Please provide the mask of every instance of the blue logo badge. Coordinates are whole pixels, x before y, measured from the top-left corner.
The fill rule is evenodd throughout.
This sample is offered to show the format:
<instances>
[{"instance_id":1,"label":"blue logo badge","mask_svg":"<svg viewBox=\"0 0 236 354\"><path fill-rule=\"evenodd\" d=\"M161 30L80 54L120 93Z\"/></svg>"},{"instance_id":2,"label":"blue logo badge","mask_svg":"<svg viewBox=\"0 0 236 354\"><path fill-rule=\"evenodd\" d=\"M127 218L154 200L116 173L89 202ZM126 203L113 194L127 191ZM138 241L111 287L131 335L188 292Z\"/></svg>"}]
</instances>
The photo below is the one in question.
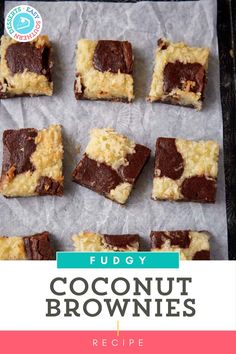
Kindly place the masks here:
<instances>
[{"instance_id":1,"label":"blue logo badge","mask_svg":"<svg viewBox=\"0 0 236 354\"><path fill-rule=\"evenodd\" d=\"M27 5L20 5L15 7L9 11L6 17L5 23L5 27L8 34L14 39L20 42L26 42L31 41L39 35L42 29L42 20L41 16L37 10L31 6Z\"/></svg>"}]
</instances>

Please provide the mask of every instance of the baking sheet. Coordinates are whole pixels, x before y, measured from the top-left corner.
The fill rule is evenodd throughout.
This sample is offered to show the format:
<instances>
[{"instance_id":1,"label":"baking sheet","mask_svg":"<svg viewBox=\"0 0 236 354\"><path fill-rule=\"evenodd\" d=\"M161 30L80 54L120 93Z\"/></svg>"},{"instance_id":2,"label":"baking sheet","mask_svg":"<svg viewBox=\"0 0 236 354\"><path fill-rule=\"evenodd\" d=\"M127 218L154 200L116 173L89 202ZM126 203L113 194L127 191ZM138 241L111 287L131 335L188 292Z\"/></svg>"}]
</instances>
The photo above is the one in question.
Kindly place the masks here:
<instances>
[{"instance_id":1,"label":"baking sheet","mask_svg":"<svg viewBox=\"0 0 236 354\"><path fill-rule=\"evenodd\" d=\"M6 199L0 198L0 213L1 217L0 234L13 235L25 235L44 230L50 231L54 237L57 249L64 250L72 250L71 235L82 230L88 230L109 233L139 233L142 238L142 249L148 249L150 230L186 229L208 230L211 234L212 259L227 259L227 232L222 143L223 139L222 116L220 98L219 64L216 31L216 16L217 4L215 0L206 0L195 2L160 2L118 3L62 2L25 2L37 8L43 19L43 32L48 34L53 43L55 62L54 71L55 93L52 97L22 98L0 101L1 130L12 128L31 127L42 128L56 122L63 125L65 156L64 166L65 180L65 196L61 198L55 197L43 197ZM150 199L151 194L155 141L158 136L169 136L190 139L213 139L218 141L221 146L217 199L216 205L205 205L194 203L185 203L155 202ZM152 150L152 157L138 181L126 206L121 206L71 182L71 172L82 155L88 141L88 132L92 127L113 127L118 131L129 136L137 142L149 146ZM135 79L136 101L131 104L100 102L76 101L73 94L73 85L75 70L75 46L78 38L130 40L133 44L135 57ZM209 65L209 79L203 111L199 112L187 108L158 104L146 103L144 99L148 92L151 79L156 41L161 36L177 41L184 41L193 46L207 46L211 48L211 55ZM10 1L5 3L5 13L19 3ZM81 154L77 153L77 144L81 144Z\"/></svg>"}]
</instances>

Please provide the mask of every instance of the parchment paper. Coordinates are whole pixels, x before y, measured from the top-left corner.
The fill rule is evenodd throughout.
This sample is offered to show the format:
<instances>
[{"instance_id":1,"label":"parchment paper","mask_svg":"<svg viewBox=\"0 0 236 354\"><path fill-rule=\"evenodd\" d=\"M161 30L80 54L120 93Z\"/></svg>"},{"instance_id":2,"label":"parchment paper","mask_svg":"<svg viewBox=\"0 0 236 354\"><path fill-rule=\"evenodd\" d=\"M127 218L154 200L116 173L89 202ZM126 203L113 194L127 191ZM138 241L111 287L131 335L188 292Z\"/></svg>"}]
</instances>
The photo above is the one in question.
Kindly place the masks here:
<instances>
[{"instance_id":1,"label":"parchment paper","mask_svg":"<svg viewBox=\"0 0 236 354\"><path fill-rule=\"evenodd\" d=\"M55 84L55 92L53 97L19 98L0 101L0 130L27 127L43 128L53 123L63 124L65 155L64 165L65 181L65 196L61 198L57 197L39 197L7 199L0 197L0 234L11 235L26 235L45 230L50 231L54 237L57 249L72 250L71 234L86 230L108 233L139 233L142 238L142 249L148 249L149 235L151 230L191 229L196 230L207 230L212 233L211 242L213 259L227 259L227 232L222 143L222 117L220 99L219 64L216 31L216 0L193 2L140 2L135 4L129 3L43 2L33 1L27 2L41 13L43 20L43 33L48 34L53 43L55 64L53 76ZM156 202L150 199L151 194L155 141L158 136L177 137L189 139L216 139L221 145L217 199L216 205L205 205L196 203ZM147 145L152 149L152 158L139 179L126 207L121 206L89 190L71 182L71 174L76 164L80 159L88 141L88 133L91 128L109 126L132 138L135 142ZM73 87L75 71L75 45L79 38L128 40L133 43L135 58L135 82L136 98L133 104L102 102L75 101ZM184 41L193 46L207 46L211 48L211 54L209 66L209 79L203 111L198 112L192 109L162 104L154 104L146 103L144 98L148 93L151 79L156 41L162 35L174 41ZM6 13L20 2L6 2ZM81 143L81 153L77 154L76 147Z\"/></svg>"}]
</instances>

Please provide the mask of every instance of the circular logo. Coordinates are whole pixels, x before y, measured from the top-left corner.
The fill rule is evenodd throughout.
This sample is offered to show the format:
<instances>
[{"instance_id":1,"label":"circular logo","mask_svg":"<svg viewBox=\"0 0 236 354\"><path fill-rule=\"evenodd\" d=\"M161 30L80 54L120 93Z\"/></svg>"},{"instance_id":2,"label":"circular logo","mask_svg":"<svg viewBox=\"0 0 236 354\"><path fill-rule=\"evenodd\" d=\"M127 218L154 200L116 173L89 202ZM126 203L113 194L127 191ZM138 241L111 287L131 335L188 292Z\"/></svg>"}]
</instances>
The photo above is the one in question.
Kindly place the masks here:
<instances>
[{"instance_id":1,"label":"circular logo","mask_svg":"<svg viewBox=\"0 0 236 354\"><path fill-rule=\"evenodd\" d=\"M14 39L20 42L26 42L31 41L39 35L42 29L42 20L41 16L37 10L31 6L27 5L20 5L11 9L8 13L5 20L5 27L8 34L10 36Z\"/></svg>"}]
</instances>

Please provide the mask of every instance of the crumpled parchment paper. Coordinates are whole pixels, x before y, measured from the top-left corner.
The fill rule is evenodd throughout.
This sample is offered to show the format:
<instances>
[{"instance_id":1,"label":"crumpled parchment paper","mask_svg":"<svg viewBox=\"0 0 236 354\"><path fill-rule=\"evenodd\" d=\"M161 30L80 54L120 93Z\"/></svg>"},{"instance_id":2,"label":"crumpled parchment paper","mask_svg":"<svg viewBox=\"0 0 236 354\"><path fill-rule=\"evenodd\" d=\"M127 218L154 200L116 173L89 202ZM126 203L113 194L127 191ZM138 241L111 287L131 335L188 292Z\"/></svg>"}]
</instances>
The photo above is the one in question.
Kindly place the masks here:
<instances>
[{"instance_id":1,"label":"crumpled parchment paper","mask_svg":"<svg viewBox=\"0 0 236 354\"><path fill-rule=\"evenodd\" d=\"M53 43L55 64L53 74L55 92L52 97L18 98L0 101L0 131L25 127L43 128L53 123L59 123L63 125L65 156L64 164L65 184L65 197L39 197L7 199L0 197L0 234L11 235L26 235L45 230L50 231L54 237L57 249L72 250L71 234L84 230L108 233L139 233L142 238L142 249L148 249L150 231L181 229L208 230L211 234L212 259L227 259L227 233L222 141L222 116L220 99L219 64L216 28L216 15L217 3L213 0L204 1L119 3L69 2L25 2L35 7L41 13L43 20L43 33L48 34ZM158 202L151 200L152 179L155 148L155 141L158 136L179 137L189 139L215 139L221 144L217 200L216 205L207 205L194 203ZM89 190L71 182L71 173L86 147L89 130L94 127L112 127L138 142L152 148L152 157L138 181L126 206L121 206ZM76 101L73 93L73 85L75 73L75 46L78 38L129 40L133 45L135 57L135 84L136 98L134 103L130 104L103 102ZM163 36L175 41L184 41L193 46L208 46L212 50L209 65L209 78L203 111L197 112L192 109L162 104L150 104L145 101L150 85L157 39ZM20 2L6 2L5 14ZM81 144L81 153L77 152L77 144Z\"/></svg>"}]
</instances>

